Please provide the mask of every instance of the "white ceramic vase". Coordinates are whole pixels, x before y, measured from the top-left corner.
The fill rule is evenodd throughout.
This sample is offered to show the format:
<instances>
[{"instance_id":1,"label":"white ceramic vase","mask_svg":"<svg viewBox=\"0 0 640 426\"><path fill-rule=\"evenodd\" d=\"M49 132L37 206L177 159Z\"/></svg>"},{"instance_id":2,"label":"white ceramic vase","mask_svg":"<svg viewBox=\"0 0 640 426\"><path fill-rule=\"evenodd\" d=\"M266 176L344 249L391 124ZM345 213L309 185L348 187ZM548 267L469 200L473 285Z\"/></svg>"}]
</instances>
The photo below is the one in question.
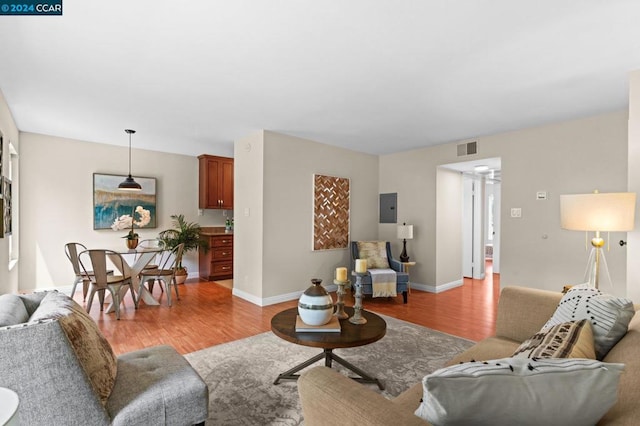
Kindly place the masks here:
<instances>
[{"instance_id":1,"label":"white ceramic vase","mask_svg":"<svg viewBox=\"0 0 640 426\"><path fill-rule=\"evenodd\" d=\"M333 301L331 297L321 284L322 279L312 279L312 285L300 297L298 305L298 312L303 322L308 325L322 325L326 324L331 320L333 313Z\"/></svg>"}]
</instances>

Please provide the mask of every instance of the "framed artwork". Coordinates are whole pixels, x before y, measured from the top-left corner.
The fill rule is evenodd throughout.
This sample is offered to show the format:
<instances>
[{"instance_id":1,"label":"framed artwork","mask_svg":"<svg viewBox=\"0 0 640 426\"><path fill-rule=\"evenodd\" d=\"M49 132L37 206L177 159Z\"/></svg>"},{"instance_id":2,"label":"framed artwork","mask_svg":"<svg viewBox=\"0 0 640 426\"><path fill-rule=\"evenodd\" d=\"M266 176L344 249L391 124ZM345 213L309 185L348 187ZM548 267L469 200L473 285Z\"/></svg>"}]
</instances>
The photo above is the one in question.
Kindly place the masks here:
<instances>
[{"instance_id":1,"label":"framed artwork","mask_svg":"<svg viewBox=\"0 0 640 426\"><path fill-rule=\"evenodd\" d=\"M347 248L349 240L350 218L350 179L336 177L314 174L314 209L313 250L322 250Z\"/></svg>"},{"instance_id":2,"label":"framed artwork","mask_svg":"<svg viewBox=\"0 0 640 426\"><path fill-rule=\"evenodd\" d=\"M137 206L141 206L145 209L150 211L151 219L149 223L145 228L153 228L157 227L156 212L156 178L141 177L135 176L134 178L142 187L142 191L123 191L118 189L118 185L128 176L122 175L103 174L93 173L93 204L94 226L94 230L110 229L115 219L123 215L131 215Z\"/></svg>"},{"instance_id":3,"label":"framed artwork","mask_svg":"<svg viewBox=\"0 0 640 426\"><path fill-rule=\"evenodd\" d=\"M12 183L10 179L3 177L2 182L3 203L2 207L3 217L2 223L3 227L2 232L3 235L10 235L12 232Z\"/></svg>"},{"instance_id":4,"label":"framed artwork","mask_svg":"<svg viewBox=\"0 0 640 426\"><path fill-rule=\"evenodd\" d=\"M4 162L3 149L4 143L3 139L3 135L1 131L0 133L0 179L2 179L3 165L4 167L3 160ZM4 187L3 182L0 182L0 198L2 198L4 192L3 191Z\"/></svg>"}]
</instances>

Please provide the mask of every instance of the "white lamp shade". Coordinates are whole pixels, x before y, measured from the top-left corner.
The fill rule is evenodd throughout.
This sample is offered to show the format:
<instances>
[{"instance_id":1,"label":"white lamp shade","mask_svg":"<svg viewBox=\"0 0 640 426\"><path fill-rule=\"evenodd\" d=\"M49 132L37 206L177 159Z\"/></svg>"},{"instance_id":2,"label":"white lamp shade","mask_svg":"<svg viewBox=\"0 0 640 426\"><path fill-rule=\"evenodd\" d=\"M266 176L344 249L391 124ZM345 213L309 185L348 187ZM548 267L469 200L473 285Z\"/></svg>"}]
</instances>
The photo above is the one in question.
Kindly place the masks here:
<instances>
[{"instance_id":1,"label":"white lamp shade","mask_svg":"<svg viewBox=\"0 0 640 426\"><path fill-rule=\"evenodd\" d=\"M593 193L591 194L560 195L561 225L562 229L584 231L625 232L634 229L636 193Z\"/></svg>"},{"instance_id":2,"label":"white lamp shade","mask_svg":"<svg viewBox=\"0 0 640 426\"><path fill-rule=\"evenodd\" d=\"M413 225L399 225L397 228L397 238L400 239L413 239Z\"/></svg>"}]
</instances>

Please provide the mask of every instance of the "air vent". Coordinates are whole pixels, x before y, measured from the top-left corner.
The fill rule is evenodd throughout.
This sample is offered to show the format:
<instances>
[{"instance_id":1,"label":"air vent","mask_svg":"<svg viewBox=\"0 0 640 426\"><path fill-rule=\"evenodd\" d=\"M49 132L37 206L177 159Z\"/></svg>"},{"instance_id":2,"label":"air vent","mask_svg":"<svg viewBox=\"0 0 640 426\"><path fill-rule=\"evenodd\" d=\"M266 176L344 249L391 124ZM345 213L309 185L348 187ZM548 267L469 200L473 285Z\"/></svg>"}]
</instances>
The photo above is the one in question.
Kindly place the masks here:
<instances>
[{"instance_id":1,"label":"air vent","mask_svg":"<svg viewBox=\"0 0 640 426\"><path fill-rule=\"evenodd\" d=\"M473 141L475 142L471 142L457 145L457 156L464 156L468 155L477 154L477 141Z\"/></svg>"}]
</instances>

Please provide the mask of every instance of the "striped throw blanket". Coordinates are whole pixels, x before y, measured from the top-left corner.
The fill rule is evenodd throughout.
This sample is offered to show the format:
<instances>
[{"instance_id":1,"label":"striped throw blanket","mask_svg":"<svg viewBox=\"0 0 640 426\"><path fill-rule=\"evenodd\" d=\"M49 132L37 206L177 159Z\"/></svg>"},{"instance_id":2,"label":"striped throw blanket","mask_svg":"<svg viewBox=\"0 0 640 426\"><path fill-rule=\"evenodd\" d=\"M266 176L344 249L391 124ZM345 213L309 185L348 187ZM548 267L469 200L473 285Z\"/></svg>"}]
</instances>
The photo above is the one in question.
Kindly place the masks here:
<instances>
[{"instance_id":1,"label":"striped throw blanket","mask_svg":"<svg viewBox=\"0 0 640 426\"><path fill-rule=\"evenodd\" d=\"M371 274L373 297L393 297L397 296L396 287L396 272L391 269L370 269L367 271Z\"/></svg>"}]
</instances>

